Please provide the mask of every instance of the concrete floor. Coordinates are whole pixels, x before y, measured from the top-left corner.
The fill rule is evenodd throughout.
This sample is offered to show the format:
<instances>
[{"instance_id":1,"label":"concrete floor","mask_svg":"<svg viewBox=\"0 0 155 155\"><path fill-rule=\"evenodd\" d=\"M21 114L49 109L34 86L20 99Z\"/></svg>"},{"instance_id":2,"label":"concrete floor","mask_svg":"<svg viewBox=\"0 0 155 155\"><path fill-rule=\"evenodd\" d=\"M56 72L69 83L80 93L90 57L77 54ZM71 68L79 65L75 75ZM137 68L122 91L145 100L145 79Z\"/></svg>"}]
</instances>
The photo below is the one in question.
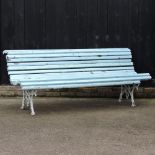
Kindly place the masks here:
<instances>
[{"instance_id":1,"label":"concrete floor","mask_svg":"<svg viewBox=\"0 0 155 155\"><path fill-rule=\"evenodd\" d=\"M30 116L29 111L23 111L19 109L21 101L21 98L0 98L0 155L155 155L155 99L140 99L136 100L137 106L136 108L130 108L128 101L121 104L115 99L89 98L90 99L82 98L39 98L35 99L35 108L37 115L34 117Z\"/></svg>"}]
</instances>

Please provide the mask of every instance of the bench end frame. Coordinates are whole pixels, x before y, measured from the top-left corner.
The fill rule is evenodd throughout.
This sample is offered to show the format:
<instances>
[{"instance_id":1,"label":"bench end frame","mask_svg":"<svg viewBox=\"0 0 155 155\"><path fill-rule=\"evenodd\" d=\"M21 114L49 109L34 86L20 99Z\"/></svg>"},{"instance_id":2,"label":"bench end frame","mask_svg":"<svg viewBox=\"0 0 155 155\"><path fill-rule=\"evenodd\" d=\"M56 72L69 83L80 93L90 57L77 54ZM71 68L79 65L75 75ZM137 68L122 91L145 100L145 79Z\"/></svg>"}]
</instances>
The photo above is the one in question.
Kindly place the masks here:
<instances>
[{"instance_id":1,"label":"bench end frame","mask_svg":"<svg viewBox=\"0 0 155 155\"><path fill-rule=\"evenodd\" d=\"M28 108L30 108L31 112L31 115L34 116L35 115L33 103L33 97L36 96L37 96L37 91L35 90L23 90L23 97L21 109L24 110Z\"/></svg>"},{"instance_id":2,"label":"bench end frame","mask_svg":"<svg viewBox=\"0 0 155 155\"><path fill-rule=\"evenodd\" d=\"M136 105L134 99L134 92L137 88L137 91L140 84L134 84L132 85L121 85L121 92L119 98L119 100L117 101L122 102L123 95L127 96L126 97L127 100L130 96L131 100L131 104L132 102L131 107L135 107Z\"/></svg>"}]
</instances>

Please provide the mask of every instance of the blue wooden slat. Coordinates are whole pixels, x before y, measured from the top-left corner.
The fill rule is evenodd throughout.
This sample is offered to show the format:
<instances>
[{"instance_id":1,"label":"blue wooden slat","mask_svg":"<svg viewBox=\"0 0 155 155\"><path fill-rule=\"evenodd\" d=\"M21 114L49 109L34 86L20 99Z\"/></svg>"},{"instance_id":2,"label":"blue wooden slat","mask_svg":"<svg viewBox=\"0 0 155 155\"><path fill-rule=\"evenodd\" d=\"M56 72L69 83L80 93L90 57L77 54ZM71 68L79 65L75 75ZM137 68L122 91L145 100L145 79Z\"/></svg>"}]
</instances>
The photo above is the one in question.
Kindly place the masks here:
<instances>
[{"instance_id":1,"label":"blue wooden slat","mask_svg":"<svg viewBox=\"0 0 155 155\"><path fill-rule=\"evenodd\" d=\"M53 61L51 62L56 61L69 61L73 60L71 61L76 60L74 61L83 60L85 61L90 60L118 60L123 59L121 60L126 59L131 59L132 56L130 55L123 55L121 56L99 56L101 57L96 56L82 57L66 57L50 58L8 58L7 62L9 63L14 62L21 62L19 63L24 62L49 62Z\"/></svg>"},{"instance_id":2,"label":"blue wooden slat","mask_svg":"<svg viewBox=\"0 0 155 155\"><path fill-rule=\"evenodd\" d=\"M131 50L127 48L97 48L93 49L51 49L53 50L49 49L35 50L6 50L2 53L7 54L13 55L20 54L39 54L43 53L41 54L48 53L75 53L79 52L83 53L88 52L123 52L121 51L126 52L130 52Z\"/></svg>"},{"instance_id":3,"label":"blue wooden slat","mask_svg":"<svg viewBox=\"0 0 155 155\"><path fill-rule=\"evenodd\" d=\"M97 52L95 53L62 53L58 54L60 53L46 54L47 53L41 54L30 54L20 55L22 54L18 55L7 55L7 59L16 58L39 58L43 57L41 58L57 57L73 57L78 56L76 57L89 56L99 56L97 57L106 56L116 56L127 55L131 55L131 53L129 52L103 52L105 53L101 52Z\"/></svg>"},{"instance_id":4,"label":"blue wooden slat","mask_svg":"<svg viewBox=\"0 0 155 155\"><path fill-rule=\"evenodd\" d=\"M50 73L64 73L75 72L79 72L83 73L83 72L98 71L119 71L126 70L131 71L129 70L134 70L134 67L132 66L128 67L110 67L106 68L108 67L102 68L94 68L96 67L92 68L85 68L69 69L60 69L44 70L29 70L25 71L27 70L23 71L8 71L9 76L10 75L14 75L29 74L35 74Z\"/></svg>"},{"instance_id":5,"label":"blue wooden slat","mask_svg":"<svg viewBox=\"0 0 155 155\"><path fill-rule=\"evenodd\" d=\"M80 73L82 72L65 73L56 73L40 74L36 74L20 75L10 75L10 78L13 79L21 79L21 81L30 80L43 80L48 79L52 80L67 79L89 78L94 78L92 77L99 78L112 77L116 77L125 76L123 77L129 76L133 76L138 74L133 70L134 71L115 71L95 72L97 71L89 72L84 72ZM142 74L145 75L150 75L148 74Z\"/></svg>"},{"instance_id":6,"label":"blue wooden slat","mask_svg":"<svg viewBox=\"0 0 155 155\"><path fill-rule=\"evenodd\" d=\"M127 76L129 77L115 77L103 78L99 77L101 78L81 79L76 79L72 80L68 79L67 81L67 79L61 80L55 81L57 80L48 80L48 79L44 81L45 80L37 81L20 81L16 80L16 81L14 80L10 82L14 85L19 85L17 84L24 86L30 86L47 85L53 85L70 84L78 84L83 83L83 84L87 83L91 82L90 83L107 82L111 82L126 81L133 80L131 81L137 80L141 80L146 81L144 80L149 80L152 78L149 76L131 76L133 77Z\"/></svg>"},{"instance_id":7,"label":"blue wooden slat","mask_svg":"<svg viewBox=\"0 0 155 155\"><path fill-rule=\"evenodd\" d=\"M141 82L138 80L133 81L135 80L131 81L124 81L114 82L110 82L102 83L104 82L100 83L91 83L79 84L75 84L59 85L48 85L40 86L42 85L34 86L21 86L23 90L43 89L53 89L68 88L72 88L87 87L92 87L96 86L94 87L101 86L115 86L119 85L132 84L138 84Z\"/></svg>"},{"instance_id":8,"label":"blue wooden slat","mask_svg":"<svg viewBox=\"0 0 155 155\"><path fill-rule=\"evenodd\" d=\"M68 79L70 80L53 81L49 80L51 81L45 80L47 81L40 81L38 84L38 80L36 83L36 81L28 82L22 81L21 84L23 86L30 86L45 85L60 85L75 84L80 84L84 83L82 84L92 83L96 83L101 82L99 83L113 82L128 81L136 80L151 79L147 76L134 76L130 77L131 76L127 77L111 77L105 78L101 79L103 78L97 79L99 78L94 79L96 78L88 79L76 79L72 80Z\"/></svg>"},{"instance_id":9,"label":"blue wooden slat","mask_svg":"<svg viewBox=\"0 0 155 155\"><path fill-rule=\"evenodd\" d=\"M37 66L8 66L8 70L28 70L43 69L52 69L56 68L54 69L58 68L56 69L61 68L81 68L96 67L111 67L120 66L118 67L123 66L131 66L134 64L130 62L126 62L128 63L105 63L89 64L76 64L60 65L53 65Z\"/></svg>"},{"instance_id":10,"label":"blue wooden slat","mask_svg":"<svg viewBox=\"0 0 155 155\"><path fill-rule=\"evenodd\" d=\"M90 64L105 63L127 63L132 61L129 59L125 59L127 60L99 60L83 61L67 61L51 62L37 62L36 64L36 62L20 63L8 63L7 66L17 66L15 67L20 66L40 66L55 65L63 65L78 64Z\"/></svg>"},{"instance_id":11,"label":"blue wooden slat","mask_svg":"<svg viewBox=\"0 0 155 155\"><path fill-rule=\"evenodd\" d=\"M117 76L115 75L103 77L101 76L94 76L84 77L66 78L66 76L63 80L63 78L55 79L57 78L50 78L52 79L45 78L40 80L32 79L28 79L22 80L22 78L19 82L19 79L15 80L12 80L13 83L18 83L22 85L22 86L33 85L47 85L64 84L79 83L98 82L103 82L118 81L141 80L146 80L151 79L150 75L144 75L146 74L142 75L143 74L139 75L130 75L122 76L124 75Z\"/></svg>"}]
</instances>

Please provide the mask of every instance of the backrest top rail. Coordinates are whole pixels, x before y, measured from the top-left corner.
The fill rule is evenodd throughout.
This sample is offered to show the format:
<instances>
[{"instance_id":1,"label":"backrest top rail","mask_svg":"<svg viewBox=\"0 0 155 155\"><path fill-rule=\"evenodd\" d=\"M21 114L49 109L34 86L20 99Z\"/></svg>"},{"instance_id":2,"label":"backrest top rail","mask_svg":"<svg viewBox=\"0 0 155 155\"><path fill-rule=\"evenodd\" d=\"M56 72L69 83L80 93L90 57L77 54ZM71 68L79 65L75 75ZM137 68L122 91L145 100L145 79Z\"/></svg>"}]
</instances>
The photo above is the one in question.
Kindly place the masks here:
<instances>
[{"instance_id":1,"label":"backrest top rail","mask_svg":"<svg viewBox=\"0 0 155 155\"><path fill-rule=\"evenodd\" d=\"M53 51L58 52L80 52L78 51L84 52L99 51L97 52L102 51L110 51L108 52L113 51L117 52L120 51L130 51L128 52L132 51L128 48L90 48L88 49L34 49L20 50L19 49L15 50L4 50L3 54L4 53L5 54L9 53L13 52L11 53L20 52L29 52L27 53L31 52L29 53L34 52L49 52L47 51L51 52L55 52Z\"/></svg>"}]
</instances>

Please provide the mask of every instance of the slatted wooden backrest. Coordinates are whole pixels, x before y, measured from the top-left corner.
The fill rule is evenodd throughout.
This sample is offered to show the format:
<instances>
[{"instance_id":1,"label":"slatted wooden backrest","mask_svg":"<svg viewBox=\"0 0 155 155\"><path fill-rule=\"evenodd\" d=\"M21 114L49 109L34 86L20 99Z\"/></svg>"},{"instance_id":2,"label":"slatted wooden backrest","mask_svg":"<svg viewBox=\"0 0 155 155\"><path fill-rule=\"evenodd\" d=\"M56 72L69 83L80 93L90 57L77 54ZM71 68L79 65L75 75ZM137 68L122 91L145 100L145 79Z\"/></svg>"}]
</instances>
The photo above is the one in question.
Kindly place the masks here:
<instances>
[{"instance_id":1,"label":"slatted wooden backrest","mask_svg":"<svg viewBox=\"0 0 155 155\"><path fill-rule=\"evenodd\" d=\"M7 53L7 62L9 75L28 74L40 73L63 72L89 71L98 71L119 70L133 70L133 64L131 58L132 58L130 49L124 48L116 48L110 49L112 48L106 49L76 49L54 50L8 50L3 53Z\"/></svg>"}]
</instances>

